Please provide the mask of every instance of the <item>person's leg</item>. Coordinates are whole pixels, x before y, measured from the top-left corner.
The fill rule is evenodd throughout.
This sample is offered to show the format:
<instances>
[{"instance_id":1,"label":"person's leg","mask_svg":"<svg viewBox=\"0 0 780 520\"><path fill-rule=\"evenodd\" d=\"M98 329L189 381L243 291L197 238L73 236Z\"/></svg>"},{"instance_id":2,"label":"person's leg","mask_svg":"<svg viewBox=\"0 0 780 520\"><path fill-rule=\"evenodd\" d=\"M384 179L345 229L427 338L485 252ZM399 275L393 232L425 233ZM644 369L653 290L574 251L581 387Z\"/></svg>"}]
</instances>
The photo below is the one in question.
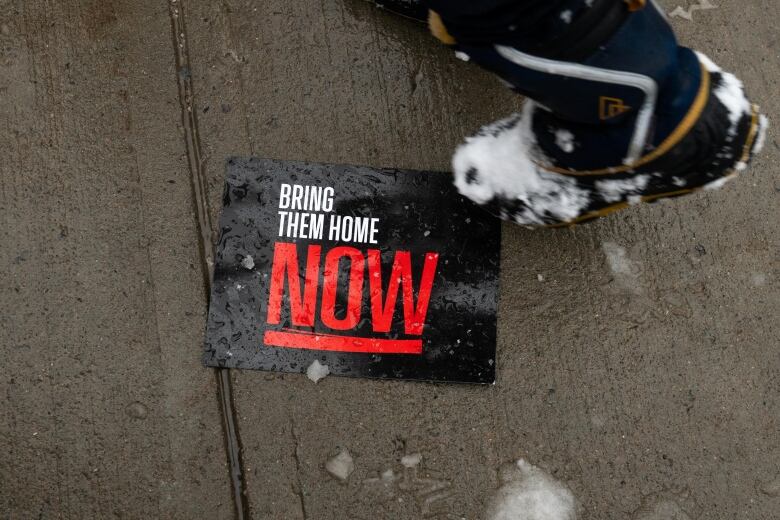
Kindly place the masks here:
<instances>
[{"instance_id":1,"label":"person's leg","mask_svg":"<svg viewBox=\"0 0 780 520\"><path fill-rule=\"evenodd\" d=\"M503 217L525 224L556 224L582 221L637 202L684 194L704 186L719 186L736 171L744 169L752 154L761 149L765 120L745 97L741 83L732 75L721 71L705 57L679 45L663 13L653 2L608 0L427 0L432 32L460 56L494 72L530 100L523 113L486 128L461 146L454 159L456 182L461 192Z\"/></svg>"}]
</instances>

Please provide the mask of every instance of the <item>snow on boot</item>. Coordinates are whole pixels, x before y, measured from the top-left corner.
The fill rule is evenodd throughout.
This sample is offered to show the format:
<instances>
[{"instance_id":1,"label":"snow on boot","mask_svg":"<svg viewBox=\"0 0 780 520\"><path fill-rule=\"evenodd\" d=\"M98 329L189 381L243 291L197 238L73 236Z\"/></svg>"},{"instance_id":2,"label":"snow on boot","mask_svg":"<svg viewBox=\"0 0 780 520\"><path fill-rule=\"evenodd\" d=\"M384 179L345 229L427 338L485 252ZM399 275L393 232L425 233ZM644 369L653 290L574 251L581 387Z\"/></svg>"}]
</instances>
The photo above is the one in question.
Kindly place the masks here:
<instances>
[{"instance_id":1,"label":"snow on boot","mask_svg":"<svg viewBox=\"0 0 780 520\"><path fill-rule=\"evenodd\" d=\"M556 0L551 11L547 3L534 22L544 33L520 26L524 19L520 11L515 25L512 12L503 12L504 29L478 23L480 3L448 5L444 0L430 0L431 7L441 11L432 16L432 31L444 42L453 46L461 58L469 59L494 72L528 99L522 112L488 126L460 146L453 159L455 183L461 193L503 218L525 225L568 225L587 221L637 203L687 194L702 188L716 188L745 168L752 157L763 145L767 121L747 99L742 84L734 75L724 72L703 55L678 45L664 14L653 2L602 0ZM486 3L507 9L532 3L491 0ZM482 19L493 20L495 13L486 13Z\"/></svg>"}]
</instances>

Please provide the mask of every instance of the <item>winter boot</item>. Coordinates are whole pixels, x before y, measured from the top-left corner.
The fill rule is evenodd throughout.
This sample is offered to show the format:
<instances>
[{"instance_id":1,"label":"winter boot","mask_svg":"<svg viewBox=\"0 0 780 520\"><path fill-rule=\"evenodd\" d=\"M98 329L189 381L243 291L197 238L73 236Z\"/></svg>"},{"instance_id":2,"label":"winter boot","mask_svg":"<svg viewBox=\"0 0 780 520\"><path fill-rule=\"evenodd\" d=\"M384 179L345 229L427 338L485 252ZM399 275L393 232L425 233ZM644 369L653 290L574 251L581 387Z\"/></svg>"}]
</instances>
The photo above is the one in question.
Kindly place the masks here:
<instances>
[{"instance_id":1,"label":"winter boot","mask_svg":"<svg viewBox=\"0 0 780 520\"><path fill-rule=\"evenodd\" d=\"M440 40L453 47L457 55L494 72L527 99L522 112L486 127L459 147L452 161L458 190L500 217L526 225L567 225L587 221L634 204L687 194L702 188L718 188L743 169L763 145L766 119L746 97L741 82L733 75L723 71L702 54L680 46L663 12L652 1L638 0L488 0L468 2L453 0L429 0L431 29Z\"/></svg>"}]
</instances>

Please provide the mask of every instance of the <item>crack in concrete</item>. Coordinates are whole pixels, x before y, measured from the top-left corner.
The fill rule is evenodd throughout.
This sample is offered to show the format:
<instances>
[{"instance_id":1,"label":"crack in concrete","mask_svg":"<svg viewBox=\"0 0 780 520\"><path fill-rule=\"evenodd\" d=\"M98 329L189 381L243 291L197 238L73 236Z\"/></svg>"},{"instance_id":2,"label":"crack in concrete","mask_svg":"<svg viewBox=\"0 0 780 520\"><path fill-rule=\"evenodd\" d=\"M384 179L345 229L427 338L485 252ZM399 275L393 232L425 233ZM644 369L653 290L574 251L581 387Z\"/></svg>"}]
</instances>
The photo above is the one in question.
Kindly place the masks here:
<instances>
[{"instance_id":1,"label":"crack in concrete","mask_svg":"<svg viewBox=\"0 0 780 520\"><path fill-rule=\"evenodd\" d=\"M180 0L169 0L168 5L172 31L178 89L193 198L193 202L199 236L198 241L205 299L209 300L213 262L213 230L207 194L206 177L202 157L190 64L185 25L184 6ZM238 423L234 405L230 373L228 369L215 369L220 409L223 421L223 433L232 489L235 514L238 520L250 519L250 513L246 491Z\"/></svg>"},{"instance_id":2,"label":"crack in concrete","mask_svg":"<svg viewBox=\"0 0 780 520\"><path fill-rule=\"evenodd\" d=\"M296 495L298 496L303 520L307 520L308 516L305 503L305 495L304 495L301 477L301 463L298 451L299 449L299 440L297 434L294 420L291 415L290 419L291 429L291 434L294 443L293 456L296 467L296 474L297 484Z\"/></svg>"}]
</instances>

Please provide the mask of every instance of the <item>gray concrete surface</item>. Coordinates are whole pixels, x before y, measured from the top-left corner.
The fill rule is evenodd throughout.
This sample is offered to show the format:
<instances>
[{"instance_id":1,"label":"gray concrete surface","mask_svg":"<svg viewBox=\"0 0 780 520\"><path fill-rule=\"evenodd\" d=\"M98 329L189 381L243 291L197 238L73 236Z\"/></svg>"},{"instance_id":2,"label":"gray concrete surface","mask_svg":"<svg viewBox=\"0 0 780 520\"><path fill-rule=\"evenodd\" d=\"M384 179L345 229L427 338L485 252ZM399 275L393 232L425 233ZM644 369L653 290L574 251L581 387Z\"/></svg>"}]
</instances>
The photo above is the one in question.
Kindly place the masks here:
<instances>
[{"instance_id":1,"label":"gray concrete surface","mask_svg":"<svg viewBox=\"0 0 780 520\"><path fill-rule=\"evenodd\" d=\"M2 366L0 381L0 519L179 518L229 518L233 516L214 375L201 367L198 359L206 310L183 140L167 4L156 2L4 2L0 2L0 138L0 274L0 343Z\"/></svg>"},{"instance_id":2,"label":"gray concrete surface","mask_svg":"<svg viewBox=\"0 0 780 520\"><path fill-rule=\"evenodd\" d=\"M764 519L777 517L780 462L778 234L780 182L774 169L780 149L772 133L765 154L748 174L722 191L636 209L575 230L534 232L505 226L499 332L499 384L486 388L327 378L316 386L303 376L232 371L250 513L255 519L359 519L478 518L498 482L498 466L521 455L567 483L580 501L583 519ZM2 163L2 332L4 401L0 405L0 514L10 518L216 518L233 516L213 374L197 365L205 313L195 219L168 12L165 2L5 2L0 7L14 14L0 24L0 102ZM239 155L446 170L450 152L466 133L517 108L518 102L491 77L453 58L413 24L390 17L362 0L176 1L187 21L185 40L195 95L184 104L197 113L202 163L213 217L219 209L224 158ZM770 118L779 119L780 40L775 26L780 7L774 0L722 0L716 9L694 13L694 21L674 20L682 39L740 75ZM356 470L345 484L325 473L324 462L344 447L354 455ZM420 452L424 460L414 471L402 468L400 456ZM386 487L371 480L389 468L403 477ZM676 516L646 516L661 503ZM608 257L624 266L615 273Z\"/></svg>"}]
</instances>

